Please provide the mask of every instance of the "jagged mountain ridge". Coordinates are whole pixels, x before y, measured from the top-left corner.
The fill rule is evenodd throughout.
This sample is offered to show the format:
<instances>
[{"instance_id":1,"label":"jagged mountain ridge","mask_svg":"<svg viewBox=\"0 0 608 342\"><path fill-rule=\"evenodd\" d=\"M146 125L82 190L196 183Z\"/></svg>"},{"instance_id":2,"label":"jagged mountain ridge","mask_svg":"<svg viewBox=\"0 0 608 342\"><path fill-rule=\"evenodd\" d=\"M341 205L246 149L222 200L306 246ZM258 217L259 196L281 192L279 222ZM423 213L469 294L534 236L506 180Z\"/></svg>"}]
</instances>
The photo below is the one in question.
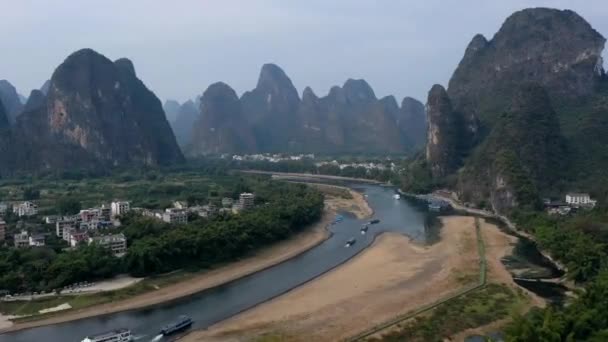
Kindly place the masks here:
<instances>
[{"instance_id":1,"label":"jagged mountain ridge","mask_svg":"<svg viewBox=\"0 0 608 342\"><path fill-rule=\"evenodd\" d=\"M238 126L238 131L252 131L255 143L246 147L238 142L230 142L224 138L206 141L198 130L207 130L212 127L223 127L224 136L235 136L235 132L229 133L223 119L227 114L214 113L215 108L224 108L216 104L213 109L205 108L205 94L201 100L201 114L210 118L203 118L205 125L194 125L193 140L187 154L196 155L215 153L255 152L334 153L404 153L422 145L419 128L425 129L425 118L420 112L422 104L411 98L404 102L409 105L400 108L393 96L377 99L371 87L366 81L349 79L341 86L333 86L327 96L317 97L309 86L304 89L301 100L294 85L284 71L274 64L265 64L262 68L256 88L243 94L234 107L238 109L247 127ZM418 135L408 136L407 129L416 130ZM233 101L234 97L226 96L226 100ZM415 128L411 128L409 124L410 119ZM214 142L221 146L210 146ZM217 98L211 102L217 104Z\"/></svg>"}]
</instances>

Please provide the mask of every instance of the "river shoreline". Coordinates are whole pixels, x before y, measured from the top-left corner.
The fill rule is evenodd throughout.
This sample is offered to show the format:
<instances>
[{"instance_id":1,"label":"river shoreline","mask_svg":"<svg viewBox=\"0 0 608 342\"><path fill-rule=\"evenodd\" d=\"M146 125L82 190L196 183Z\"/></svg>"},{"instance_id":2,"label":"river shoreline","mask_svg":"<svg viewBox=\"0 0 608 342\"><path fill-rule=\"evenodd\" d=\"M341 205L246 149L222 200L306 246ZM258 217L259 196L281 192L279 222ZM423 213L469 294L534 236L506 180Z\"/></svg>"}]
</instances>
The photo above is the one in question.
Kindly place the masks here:
<instances>
[{"instance_id":1,"label":"river shoreline","mask_svg":"<svg viewBox=\"0 0 608 342\"><path fill-rule=\"evenodd\" d=\"M377 236L372 245L344 263L322 275L284 294L204 330L194 331L180 340L186 341L239 341L245 338L274 334L286 341L331 341L344 339L356 332L423 305L456 291L470 281L477 281L478 250L472 247L476 244L474 221L471 217L451 216L442 218L443 225L440 241L432 245L420 245L407 236L396 233L384 233Z\"/></svg>"},{"instance_id":2,"label":"river shoreline","mask_svg":"<svg viewBox=\"0 0 608 342\"><path fill-rule=\"evenodd\" d=\"M447 202L456 210L467 213L472 215L495 219L501 222L517 237L523 237L536 243L535 237L528 233L517 228L517 226L510 220L506 216L498 214L485 210L466 207L461 203L453 198L442 193L436 192L424 195L420 195L403 192L399 190L400 194L418 199L426 200L426 199L430 198ZM538 252L559 270L567 274L567 268L563 264L556 260L547 252L538 247Z\"/></svg>"},{"instance_id":3,"label":"river shoreline","mask_svg":"<svg viewBox=\"0 0 608 342\"><path fill-rule=\"evenodd\" d=\"M353 215L363 218L371 215L371 209L361 194L346 188L351 194L351 199L327 197L323 216L320 221L289 239L268 247L249 257L220 267L193 277L184 281L178 281L158 290L142 294L122 301L109 303L56 314L49 317L40 317L40 319L9 325L8 317L0 315L0 334L3 333L78 320L91 317L100 316L158 305L196 294L200 292L226 284L285 262L317 246L332 236L327 228L334 220L337 210L352 211Z\"/></svg>"}]
</instances>

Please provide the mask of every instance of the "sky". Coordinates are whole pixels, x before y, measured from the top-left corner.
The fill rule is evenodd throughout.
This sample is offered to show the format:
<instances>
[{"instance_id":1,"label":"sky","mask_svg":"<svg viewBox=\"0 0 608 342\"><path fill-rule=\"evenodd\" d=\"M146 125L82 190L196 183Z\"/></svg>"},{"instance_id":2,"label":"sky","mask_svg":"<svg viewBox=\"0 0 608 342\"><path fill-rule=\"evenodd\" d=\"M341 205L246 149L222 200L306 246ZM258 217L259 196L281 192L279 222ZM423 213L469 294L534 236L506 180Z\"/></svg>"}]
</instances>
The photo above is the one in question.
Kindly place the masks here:
<instances>
[{"instance_id":1,"label":"sky","mask_svg":"<svg viewBox=\"0 0 608 342\"><path fill-rule=\"evenodd\" d=\"M171 99L183 101L201 94L212 83L222 81L230 85L240 94L255 87L261 66L265 63L276 63L285 71L300 92L307 86L311 86L317 95L324 96L333 85L341 85L349 78L363 78L372 86L378 97L393 95L400 101L404 96L412 96L424 102L429 88L436 83L446 85L472 37L478 32L490 39L509 15L515 11L529 7L549 7L575 10L603 35L608 37L608 2L604 0L564 1L421 0L417 1L377 0L213 0L116 0L94 1L68 0L1 0L3 14L0 18L0 79L7 79L25 96L50 78L55 68L71 53L82 48L92 48L113 60L126 56L133 61L139 78L162 100Z\"/></svg>"}]
</instances>

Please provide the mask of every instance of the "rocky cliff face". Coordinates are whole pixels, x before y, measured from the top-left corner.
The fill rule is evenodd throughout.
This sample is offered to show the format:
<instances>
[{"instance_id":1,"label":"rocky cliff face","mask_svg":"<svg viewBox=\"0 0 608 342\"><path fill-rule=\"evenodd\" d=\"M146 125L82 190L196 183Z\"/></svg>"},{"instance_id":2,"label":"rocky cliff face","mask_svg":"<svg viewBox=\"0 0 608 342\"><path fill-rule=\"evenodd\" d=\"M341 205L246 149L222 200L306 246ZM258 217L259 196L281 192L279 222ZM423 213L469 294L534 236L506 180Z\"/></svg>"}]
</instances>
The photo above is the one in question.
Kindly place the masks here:
<instances>
[{"instance_id":1,"label":"rocky cliff face","mask_svg":"<svg viewBox=\"0 0 608 342\"><path fill-rule=\"evenodd\" d=\"M447 96L437 89L436 96L430 96L427 108L429 120L429 134L427 148L427 160L436 179L458 174L457 184L447 184L455 187L464 200L486 205L500 212L505 212L516 206L537 206L540 196L554 195L584 184L604 184L600 174L583 170L603 169L607 165L604 148L600 146L607 126L605 122L608 82L603 71L601 55L605 39L573 11L536 8L517 12L508 18L493 38L489 41L480 35L475 36L467 48L464 57L450 80ZM445 138L444 132L450 129L462 138L456 141ZM446 113L455 113L456 123L441 118ZM458 151L452 149L460 144Z\"/></svg>"},{"instance_id":2,"label":"rocky cliff face","mask_svg":"<svg viewBox=\"0 0 608 342\"><path fill-rule=\"evenodd\" d=\"M26 151L20 154L19 164L31 169L109 167L135 165L159 165L181 162L183 158L163 112L161 102L137 77L132 62L124 58L113 62L89 48L73 53L56 69L51 79L48 94L40 104L30 106L30 110L22 114L17 122L16 135Z\"/></svg>"},{"instance_id":3,"label":"rocky cliff face","mask_svg":"<svg viewBox=\"0 0 608 342\"><path fill-rule=\"evenodd\" d=\"M5 109L2 100L0 100L0 177L10 172L13 167L12 162L13 160L11 150L13 149L12 142L12 134L9 120Z\"/></svg>"},{"instance_id":4,"label":"rocky cliff face","mask_svg":"<svg viewBox=\"0 0 608 342\"><path fill-rule=\"evenodd\" d=\"M463 112L471 119L477 116L485 125L491 125L497 114L508 106L511 96L520 82L534 82L545 88L553 101L561 103L580 99L593 93L603 73L601 53L604 47L605 39L574 11L542 8L533 8L519 11L510 16L490 41L481 35L475 36L467 48L464 56L449 82L448 92L456 110ZM474 123L469 130L476 131Z\"/></svg>"},{"instance_id":5,"label":"rocky cliff face","mask_svg":"<svg viewBox=\"0 0 608 342\"><path fill-rule=\"evenodd\" d=\"M24 112L28 112L36 110L44 106L46 98L45 94L42 91L38 90L32 90L29 97L28 98L23 110Z\"/></svg>"},{"instance_id":6,"label":"rocky cliff face","mask_svg":"<svg viewBox=\"0 0 608 342\"><path fill-rule=\"evenodd\" d=\"M180 146L186 146L190 144L192 139L193 127L200 115L200 101L198 108L192 100L189 100L181 105L177 113L176 118L172 123L172 127L177 140Z\"/></svg>"},{"instance_id":7,"label":"rocky cliff face","mask_svg":"<svg viewBox=\"0 0 608 342\"><path fill-rule=\"evenodd\" d=\"M9 122L14 123L18 115L22 113L23 107L20 97L15 88L11 83L6 80L0 80L0 99L4 105L7 117L8 115Z\"/></svg>"},{"instance_id":8,"label":"rocky cliff face","mask_svg":"<svg viewBox=\"0 0 608 342\"><path fill-rule=\"evenodd\" d=\"M256 151L256 140L249 126L246 125L241 103L233 89L221 82L210 85L203 94L201 101L200 116L194 125L192 137L192 142L189 148L190 154L195 156L200 155L224 153L245 152Z\"/></svg>"},{"instance_id":9,"label":"rocky cliff face","mask_svg":"<svg viewBox=\"0 0 608 342\"><path fill-rule=\"evenodd\" d=\"M425 108L421 102L411 97L406 97L402 100L401 107L396 118L396 122L402 134L404 146L412 146L416 149L425 147L427 135L427 124Z\"/></svg>"},{"instance_id":10,"label":"rocky cliff face","mask_svg":"<svg viewBox=\"0 0 608 342\"><path fill-rule=\"evenodd\" d=\"M486 139L481 143L460 174L460 191L464 199L474 202L490 199L491 207L503 212L516 205L536 205L539 200L539 192L548 191L565 176L564 172L568 164L564 157L568 155L565 141L560 130L559 121L546 91L537 84L524 84L517 89L506 112L501 115Z\"/></svg>"},{"instance_id":11,"label":"rocky cliff face","mask_svg":"<svg viewBox=\"0 0 608 342\"><path fill-rule=\"evenodd\" d=\"M264 151L272 151L276 152L285 151L285 147L289 146L292 142L293 133L295 128L295 114L300 104L299 96L292 82L282 69L273 64L265 64L261 70L256 88L249 92L244 93L241 99L241 103L246 120L251 124L259 148Z\"/></svg>"},{"instance_id":12,"label":"rocky cliff face","mask_svg":"<svg viewBox=\"0 0 608 342\"><path fill-rule=\"evenodd\" d=\"M454 110L450 99L444 87L440 85L436 84L429 91L426 109L427 113L428 129L427 134L426 157L432 176L436 178L442 178L456 171L461 164L462 160L462 153L461 148L464 132L461 114Z\"/></svg>"}]
</instances>

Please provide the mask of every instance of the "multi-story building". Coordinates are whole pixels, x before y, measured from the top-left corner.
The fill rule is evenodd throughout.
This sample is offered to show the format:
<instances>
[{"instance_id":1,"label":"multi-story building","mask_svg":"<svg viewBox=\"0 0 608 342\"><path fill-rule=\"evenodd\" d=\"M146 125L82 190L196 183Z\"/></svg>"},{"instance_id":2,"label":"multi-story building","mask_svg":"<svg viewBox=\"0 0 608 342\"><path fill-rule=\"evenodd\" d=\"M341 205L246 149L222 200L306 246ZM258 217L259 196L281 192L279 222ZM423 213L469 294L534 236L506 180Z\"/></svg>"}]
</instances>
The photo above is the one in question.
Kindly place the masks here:
<instances>
[{"instance_id":1,"label":"multi-story building","mask_svg":"<svg viewBox=\"0 0 608 342\"><path fill-rule=\"evenodd\" d=\"M162 220L165 222L173 224L184 224L188 222L188 215L186 211L177 209L166 209L164 213L162 215Z\"/></svg>"},{"instance_id":2,"label":"multi-story building","mask_svg":"<svg viewBox=\"0 0 608 342\"><path fill-rule=\"evenodd\" d=\"M34 235L30 235L28 241L29 239L29 246L36 247L38 247L45 246L46 242L46 236L43 234L36 234Z\"/></svg>"},{"instance_id":3,"label":"multi-story building","mask_svg":"<svg viewBox=\"0 0 608 342\"><path fill-rule=\"evenodd\" d=\"M68 240L71 247L76 247L80 244L84 242L88 241L89 237L87 233L88 232L76 230L74 229L67 233L68 237Z\"/></svg>"},{"instance_id":4,"label":"multi-story building","mask_svg":"<svg viewBox=\"0 0 608 342\"><path fill-rule=\"evenodd\" d=\"M177 209L188 209L188 204L186 202L182 201L175 201L173 204L174 208Z\"/></svg>"},{"instance_id":5,"label":"multi-story building","mask_svg":"<svg viewBox=\"0 0 608 342\"><path fill-rule=\"evenodd\" d=\"M56 215L55 215L44 216L44 220L46 224L56 224L59 219L60 221L60 217Z\"/></svg>"},{"instance_id":6,"label":"multi-story building","mask_svg":"<svg viewBox=\"0 0 608 342\"><path fill-rule=\"evenodd\" d=\"M566 203L573 206L594 206L596 203L596 201L591 199L589 194L587 193L570 193L566 194Z\"/></svg>"},{"instance_id":7,"label":"multi-story building","mask_svg":"<svg viewBox=\"0 0 608 342\"><path fill-rule=\"evenodd\" d=\"M69 236L65 235L66 230L72 229L76 227L78 223L74 220L70 220L72 219L67 220L61 219L63 220L59 220L55 223L56 227L56 236L65 240L69 242Z\"/></svg>"},{"instance_id":8,"label":"multi-story building","mask_svg":"<svg viewBox=\"0 0 608 342\"><path fill-rule=\"evenodd\" d=\"M7 225L5 221L1 220L0 221L0 245L2 245L4 243L6 235L6 229Z\"/></svg>"},{"instance_id":9,"label":"multi-story building","mask_svg":"<svg viewBox=\"0 0 608 342\"><path fill-rule=\"evenodd\" d=\"M99 208L100 215L100 219L104 220L105 221L110 221L111 217L111 207L107 206L106 204L102 204L101 208Z\"/></svg>"},{"instance_id":10,"label":"multi-story building","mask_svg":"<svg viewBox=\"0 0 608 342\"><path fill-rule=\"evenodd\" d=\"M38 209L36 204L32 202L28 201L19 204L13 207L13 212L20 217L25 216L32 216L37 214L38 213Z\"/></svg>"},{"instance_id":11,"label":"multi-story building","mask_svg":"<svg viewBox=\"0 0 608 342\"><path fill-rule=\"evenodd\" d=\"M251 193L241 193L239 197L239 208L242 210L247 210L253 208L254 205L255 195Z\"/></svg>"},{"instance_id":12,"label":"multi-story building","mask_svg":"<svg viewBox=\"0 0 608 342\"><path fill-rule=\"evenodd\" d=\"M80 210L79 214L80 218L83 222L89 222L93 220L99 219L100 215L100 210L97 208L90 208L92 209L88 209Z\"/></svg>"},{"instance_id":13,"label":"multi-story building","mask_svg":"<svg viewBox=\"0 0 608 342\"><path fill-rule=\"evenodd\" d=\"M119 257L123 256L127 250L127 240L123 233L118 234L104 235L101 236L91 237L88 240L89 244L95 243L106 248L110 249L113 255Z\"/></svg>"},{"instance_id":14,"label":"multi-story building","mask_svg":"<svg viewBox=\"0 0 608 342\"><path fill-rule=\"evenodd\" d=\"M29 246L29 235L27 231L24 230L19 233L14 235L14 246L17 248L24 248Z\"/></svg>"},{"instance_id":15,"label":"multi-story building","mask_svg":"<svg viewBox=\"0 0 608 342\"><path fill-rule=\"evenodd\" d=\"M112 217L114 217L122 215L126 213L130 210L130 203L126 201L116 201L111 203L111 213Z\"/></svg>"}]
</instances>

